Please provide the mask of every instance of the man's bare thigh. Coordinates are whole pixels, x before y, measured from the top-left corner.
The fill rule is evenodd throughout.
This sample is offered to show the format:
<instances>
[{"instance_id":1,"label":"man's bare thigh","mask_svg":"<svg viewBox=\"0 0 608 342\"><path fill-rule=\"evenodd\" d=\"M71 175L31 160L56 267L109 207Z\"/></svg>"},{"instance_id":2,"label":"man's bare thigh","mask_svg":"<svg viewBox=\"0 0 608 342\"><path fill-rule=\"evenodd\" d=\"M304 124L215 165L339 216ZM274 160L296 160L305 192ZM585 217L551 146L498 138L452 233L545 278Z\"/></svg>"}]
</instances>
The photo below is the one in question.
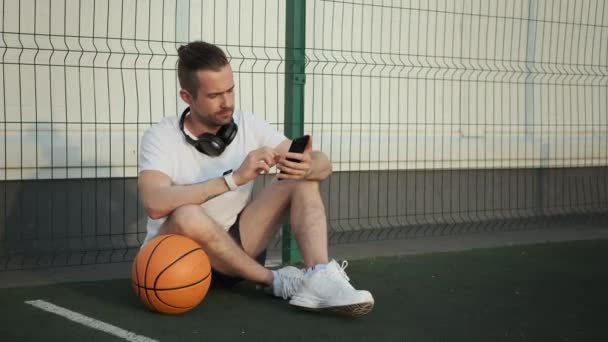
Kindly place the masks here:
<instances>
[{"instance_id":1,"label":"man's bare thigh","mask_svg":"<svg viewBox=\"0 0 608 342\"><path fill-rule=\"evenodd\" d=\"M239 221L240 225L241 239L244 250L250 255L257 255L267 248L268 244L279 228L289 209L291 192L293 188L293 182L284 180L280 181L274 180L259 192L251 203L249 203L242 213Z\"/></svg>"}]
</instances>

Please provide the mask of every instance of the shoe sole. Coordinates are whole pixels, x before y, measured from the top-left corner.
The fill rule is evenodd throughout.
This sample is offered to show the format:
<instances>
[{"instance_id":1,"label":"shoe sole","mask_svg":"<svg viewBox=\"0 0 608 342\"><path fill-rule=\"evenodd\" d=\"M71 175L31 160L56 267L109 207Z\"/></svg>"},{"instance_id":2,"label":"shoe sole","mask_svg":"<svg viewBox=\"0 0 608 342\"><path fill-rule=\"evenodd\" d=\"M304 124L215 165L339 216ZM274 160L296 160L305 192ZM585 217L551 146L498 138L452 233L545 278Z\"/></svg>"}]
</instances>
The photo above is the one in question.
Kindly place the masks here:
<instances>
[{"instance_id":1,"label":"shoe sole","mask_svg":"<svg viewBox=\"0 0 608 342\"><path fill-rule=\"evenodd\" d=\"M295 305L291 304L294 306L307 311L320 312L332 312L337 314L355 317L360 316L367 314L373 310L374 304L373 302L368 302L366 303L361 303L342 306L338 306L319 308L313 308Z\"/></svg>"}]
</instances>

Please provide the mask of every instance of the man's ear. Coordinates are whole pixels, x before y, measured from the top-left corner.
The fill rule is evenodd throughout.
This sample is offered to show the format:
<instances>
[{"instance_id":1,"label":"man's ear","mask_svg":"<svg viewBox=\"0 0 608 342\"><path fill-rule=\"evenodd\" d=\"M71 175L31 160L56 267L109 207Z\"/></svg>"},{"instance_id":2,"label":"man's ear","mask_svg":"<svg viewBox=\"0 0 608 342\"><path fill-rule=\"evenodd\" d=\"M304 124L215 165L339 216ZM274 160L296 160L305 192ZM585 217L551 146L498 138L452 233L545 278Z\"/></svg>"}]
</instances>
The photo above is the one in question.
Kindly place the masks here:
<instances>
[{"instance_id":1,"label":"man's ear","mask_svg":"<svg viewBox=\"0 0 608 342\"><path fill-rule=\"evenodd\" d=\"M187 91L183 89L180 89L179 91L179 95L182 100L190 106L191 106L194 100L191 94Z\"/></svg>"}]
</instances>

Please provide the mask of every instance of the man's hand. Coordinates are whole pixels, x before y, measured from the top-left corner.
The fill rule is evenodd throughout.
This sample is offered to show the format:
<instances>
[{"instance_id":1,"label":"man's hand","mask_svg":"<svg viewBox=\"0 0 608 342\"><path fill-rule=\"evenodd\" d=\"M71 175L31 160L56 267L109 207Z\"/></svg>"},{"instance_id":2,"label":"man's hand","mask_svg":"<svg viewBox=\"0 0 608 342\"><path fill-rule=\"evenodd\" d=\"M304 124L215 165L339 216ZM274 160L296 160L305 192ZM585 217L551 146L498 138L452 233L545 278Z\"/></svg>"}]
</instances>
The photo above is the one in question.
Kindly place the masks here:
<instances>
[{"instance_id":1,"label":"man's hand","mask_svg":"<svg viewBox=\"0 0 608 342\"><path fill-rule=\"evenodd\" d=\"M233 176L236 183L238 186L245 184L254 179L261 173L268 173L272 167L276 164L280 157L278 153L272 149L267 147L264 147L250 152L238 169L234 172Z\"/></svg>"},{"instance_id":2,"label":"man's hand","mask_svg":"<svg viewBox=\"0 0 608 342\"><path fill-rule=\"evenodd\" d=\"M276 175L278 179L302 180L307 178L312 172L311 156L312 148L312 137L302 153L296 153L288 152L278 160L277 168L282 172Z\"/></svg>"}]
</instances>

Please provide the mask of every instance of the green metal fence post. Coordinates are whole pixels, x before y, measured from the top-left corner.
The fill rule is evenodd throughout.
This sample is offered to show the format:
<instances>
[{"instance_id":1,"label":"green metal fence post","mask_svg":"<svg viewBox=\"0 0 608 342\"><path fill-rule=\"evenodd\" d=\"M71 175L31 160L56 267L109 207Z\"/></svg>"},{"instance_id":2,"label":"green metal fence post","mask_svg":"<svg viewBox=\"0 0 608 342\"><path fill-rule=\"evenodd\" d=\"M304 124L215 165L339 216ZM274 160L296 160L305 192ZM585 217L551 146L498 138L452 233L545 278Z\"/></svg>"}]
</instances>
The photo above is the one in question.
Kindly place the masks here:
<instances>
[{"instance_id":1,"label":"green metal fence post","mask_svg":"<svg viewBox=\"0 0 608 342\"><path fill-rule=\"evenodd\" d=\"M305 0L288 0L286 4L286 37L285 92L284 129L286 136L292 139L303 135L304 110L305 58L305 16L306 4ZM282 255L283 263L299 262L302 258L295 241L292 236L289 224L284 224L282 232Z\"/></svg>"}]
</instances>

